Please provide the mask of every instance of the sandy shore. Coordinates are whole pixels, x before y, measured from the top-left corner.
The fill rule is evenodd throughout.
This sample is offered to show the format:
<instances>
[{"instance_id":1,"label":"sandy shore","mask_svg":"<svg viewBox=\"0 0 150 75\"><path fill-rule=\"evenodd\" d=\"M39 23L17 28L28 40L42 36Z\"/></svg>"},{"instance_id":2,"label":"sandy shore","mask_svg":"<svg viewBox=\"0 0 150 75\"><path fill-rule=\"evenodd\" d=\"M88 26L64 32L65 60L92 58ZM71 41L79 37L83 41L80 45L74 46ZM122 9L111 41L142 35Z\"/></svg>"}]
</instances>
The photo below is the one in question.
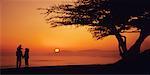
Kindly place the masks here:
<instances>
[{"instance_id":1,"label":"sandy shore","mask_svg":"<svg viewBox=\"0 0 150 75\"><path fill-rule=\"evenodd\" d=\"M128 57L128 59L122 59L117 62L112 64L102 65L99 64L95 65L96 64L92 65L76 65L60 66L49 66L33 67L17 69L15 68L1 69L1 74L146 74L150 75L150 50L149 50L147 51L146 51L140 54L139 56L135 57Z\"/></svg>"}]
</instances>

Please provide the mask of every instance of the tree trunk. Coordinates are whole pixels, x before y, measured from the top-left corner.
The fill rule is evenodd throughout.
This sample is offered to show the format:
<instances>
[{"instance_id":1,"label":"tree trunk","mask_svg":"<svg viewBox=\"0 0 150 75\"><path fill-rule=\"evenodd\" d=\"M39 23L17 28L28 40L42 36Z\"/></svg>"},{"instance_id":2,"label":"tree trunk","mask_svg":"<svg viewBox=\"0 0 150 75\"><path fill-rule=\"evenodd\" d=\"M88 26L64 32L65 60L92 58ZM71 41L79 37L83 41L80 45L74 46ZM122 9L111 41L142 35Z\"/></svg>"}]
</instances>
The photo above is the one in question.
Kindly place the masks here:
<instances>
[{"instance_id":1,"label":"tree trunk","mask_svg":"<svg viewBox=\"0 0 150 75\"><path fill-rule=\"evenodd\" d=\"M126 57L127 50L126 43L126 38L125 36L124 41L122 37L123 37L117 29L114 24L115 24L114 19L112 19L107 21L111 22L109 23L111 24L110 27L111 32L115 35L118 41L118 45L119 51L121 57L124 58ZM109 17L112 18L112 16Z\"/></svg>"},{"instance_id":2,"label":"tree trunk","mask_svg":"<svg viewBox=\"0 0 150 75\"><path fill-rule=\"evenodd\" d=\"M128 51L129 56L132 55L130 56L138 55L140 53L140 49L141 45L146 37L150 35L146 34L146 32L142 31L141 30L139 38L136 40L135 44L131 46L131 47Z\"/></svg>"},{"instance_id":3,"label":"tree trunk","mask_svg":"<svg viewBox=\"0 0 150 75\"><path fill-rule=\"evenodd\" d=\"M121 36L121 34L116 34L116 37L118 41L119 52L121 57L124 58L125 58L127 54L125 53L127 53L126 40L125 36Z\"/></svg>"},{"instance_id":4,"label":"tree trunk","mask_svg":"<svg viewBox=\"0 0 150 75\"><path fill-rule=\"evenodd\" d=\"M121 35L118 31L115 26L112 26L111 30L112 28L112 33L113 31L118 41L118 45L119 51L121 57L124 58L126 57L127 50L126 43L126 37ZM124 39L123 40L123 38L124 38Z\"/></svg>"}]
</instances>

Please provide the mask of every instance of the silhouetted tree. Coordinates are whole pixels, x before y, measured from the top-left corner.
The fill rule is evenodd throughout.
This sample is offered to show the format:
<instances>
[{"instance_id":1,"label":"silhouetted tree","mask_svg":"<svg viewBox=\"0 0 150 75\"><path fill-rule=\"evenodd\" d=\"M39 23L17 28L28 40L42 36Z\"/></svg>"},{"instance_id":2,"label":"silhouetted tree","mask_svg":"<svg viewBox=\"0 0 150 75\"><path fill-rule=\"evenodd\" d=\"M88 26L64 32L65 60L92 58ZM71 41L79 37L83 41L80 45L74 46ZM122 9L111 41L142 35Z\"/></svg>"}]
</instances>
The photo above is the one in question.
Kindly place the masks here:
<instances>
[{"instance_id":1,"label":"silhouetted tree","mask_svg":"<svg viewBox=\"0 0 150 75\"><path fill-rule=\"evenodd\" d=\"M43 14L46 14L48 17L48 19L46 19L50 24L51 22L52 27L54 27L66 25L78 25L82 26L86 25L90 26L89 30L93 35L95 37L98 39L111 35L115 35L118 41L119 47L118 45L120 54L123 58L125 57L129 54L134 55L134 54L138 54L140 49L141 44L144 40L149 34L148 26L150 18L149 20L149 1L144 0L140 1L132 0L133 1L127 0L79 0L73 4L65 4L67 5L52 6L54 7L43 9L47 11ZM130 32L136 32L140 31L140 36L139 38L133 46L128 50L127 51L126 42L126 37L121 35L121 33L125 32L129 32L127 31L131 28L133 28L136 30ZM57 13L57 15L53 16L50 14L55 14L53 13Z\"/></svg>"},{"instance_id":2,"label":"silhouetted tree","mask_svg":"<svg viewBox=\"0 0 150 75\"><path fill-rule=\"evenodd\" d=\"M115 20L119 20L120 24L124 24L124 26L131 25L132 27L136 27L139 31L140 29L140 35L139 37L133 46L132 45L128 52L128 54L132 55L140 53L140 47L145 38L150 35L150 33L149 26L148 26L150 23L150 1L146 0L113 0L115 1L111 0L111 2L113 5L111 9L113 10L110 10L114 13L112 14Z\"/></svg>"}]
</instances>

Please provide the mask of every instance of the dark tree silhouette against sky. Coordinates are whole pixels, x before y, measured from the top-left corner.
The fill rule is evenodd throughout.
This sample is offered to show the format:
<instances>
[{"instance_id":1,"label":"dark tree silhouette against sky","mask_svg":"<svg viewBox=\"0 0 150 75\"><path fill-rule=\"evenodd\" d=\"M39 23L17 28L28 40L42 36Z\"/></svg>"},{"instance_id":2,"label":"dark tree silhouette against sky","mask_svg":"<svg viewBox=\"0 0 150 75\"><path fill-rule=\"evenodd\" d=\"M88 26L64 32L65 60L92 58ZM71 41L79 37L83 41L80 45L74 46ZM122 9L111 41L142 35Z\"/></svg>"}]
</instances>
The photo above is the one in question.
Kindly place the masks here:
<instances>
[{"instance_id":1,"label":"dark tree silhouette against sky","mask_svg":"<svg viewBox=\"0 0 150 75\"><path fill-rule=\"evenodd\" d=\"M120 56L123 58L124 58L129 55L136 55L140 53L140 47L145 38L150 35L150 31L148 26L150 23L150 1L146 0L102 0L79 0L73 4L60 5L51 7L52 8L39 8L46 11L44 14L49 18L45 19L50 23L51 23L52 27L63 26L71 25L84 26L90 26L90 28L88 30L92 33L95 38L100 39L110 35L115 35L118 41L119 47ZM124 32L129 32L133 33L136 32L140 32L140 36L139 37L133 46L128 50L127 51L126 42L126 37L121 35L121 33L126 33ZM50 15L55 13L57 13L57 15L53 16ZM131 31L127 31L130 30L131 30L131 28L135 30Z\"/></svg>"}]
</instances>

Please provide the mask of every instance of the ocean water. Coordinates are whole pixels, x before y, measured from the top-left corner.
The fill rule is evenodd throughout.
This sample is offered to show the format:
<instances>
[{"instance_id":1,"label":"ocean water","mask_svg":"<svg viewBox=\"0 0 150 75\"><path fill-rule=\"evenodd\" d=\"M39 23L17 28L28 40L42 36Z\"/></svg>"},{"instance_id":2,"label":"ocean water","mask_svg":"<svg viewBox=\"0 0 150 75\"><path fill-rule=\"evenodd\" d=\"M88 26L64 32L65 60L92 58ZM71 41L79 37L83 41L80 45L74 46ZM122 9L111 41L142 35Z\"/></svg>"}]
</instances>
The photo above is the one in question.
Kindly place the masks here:
<instances>
[{"instance_id":1,"label":"ocean water","mask_svg":"<svg viewBox=\"0 0 150 75\"><path fill-rule=\"evenodd\" d=\"M81 65L96 64L108 64L113 63L119 60L119 58L115 57L106 57L90 56L50 56L46 55L48 56L44 55L46 56L30 56L29 61L29 66L31 67L46 66L55 66L70 65ZM1 56L1 60L0 63L1 63L0 67L1 69L8 68L15 68L16 66L16 56L12 56L8 55L9 56ZM22 64L21 67L24 67L24 60L22 60Z\"/></svg>"}]
</instances>

